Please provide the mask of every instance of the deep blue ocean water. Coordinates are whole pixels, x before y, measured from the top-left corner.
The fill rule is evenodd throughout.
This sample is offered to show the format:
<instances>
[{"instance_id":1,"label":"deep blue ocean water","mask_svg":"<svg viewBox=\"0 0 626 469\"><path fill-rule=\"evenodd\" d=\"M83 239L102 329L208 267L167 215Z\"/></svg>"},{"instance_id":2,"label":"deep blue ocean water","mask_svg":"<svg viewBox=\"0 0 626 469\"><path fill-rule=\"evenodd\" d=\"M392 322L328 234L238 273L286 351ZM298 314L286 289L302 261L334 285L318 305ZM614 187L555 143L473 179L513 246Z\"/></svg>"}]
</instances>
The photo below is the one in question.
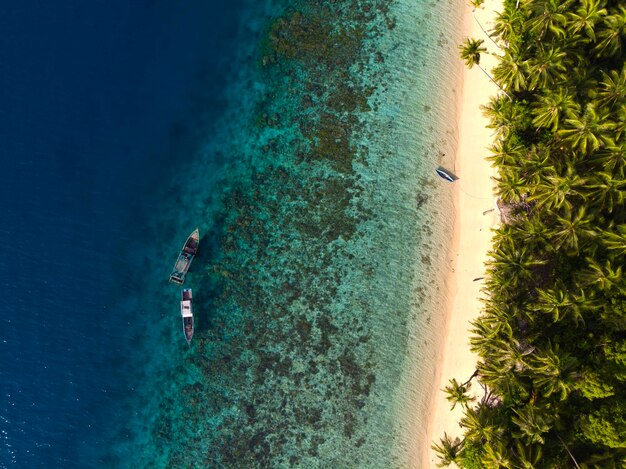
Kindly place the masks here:
<instances>
[{"instance_id":1,"label":"deep blue ocean water","mask_svg":"<svg viewBox=\"0 0 626 469\"><path fill-rule=\"evenodd\" d=\"M203 125L225 109L221 93L232 71L232 44L243 3L239 0L194 0L180 3L155 0L64 0L57 2L30 0L3 4L0 23L0 263L0 467L96 467L90 456L105 439L109 422L117 413L116 400L133 386L133 378L122 365L133 351L133 338L142 332L133 329L150 320L150 312L129 310L119 306L119 297L134 295L131 286L142 282L141 266L125 247L135 238L143 235L142 222L154 209L155 187L187 158Z\"/></svg>"},{"instance_id":2,"label":"deep blue ocean water","mask_svg":"<svg viewBox=\"0 0 626 469\"><path fill-rule=\"evenodd\" d=\"M454 150L454 94L456 39L451 36L462 1L396 0L289 0L91 1L66 0L59 2L22 2L2 8L0 53L0 299L0 467L408 467L427 397L439 325L442 284L438 260L447 249L451 192L433 172ZM178 299L181 290L166 280L183 240L197 226L201 233L200 251L184 286L193 286L196 333L189 348L182 337Z\"/></svg>"}]
</instances>

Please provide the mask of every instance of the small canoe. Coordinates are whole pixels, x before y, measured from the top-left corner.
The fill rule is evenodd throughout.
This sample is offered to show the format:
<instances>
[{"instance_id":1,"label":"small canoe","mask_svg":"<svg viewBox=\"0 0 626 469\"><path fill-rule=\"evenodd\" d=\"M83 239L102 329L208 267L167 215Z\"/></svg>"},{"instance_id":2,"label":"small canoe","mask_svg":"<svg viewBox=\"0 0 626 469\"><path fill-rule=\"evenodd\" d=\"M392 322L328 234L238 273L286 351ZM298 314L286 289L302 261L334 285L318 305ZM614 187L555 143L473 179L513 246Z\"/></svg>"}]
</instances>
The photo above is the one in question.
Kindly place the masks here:
<instances>
[{"instance_id":1,"label":"small canoe","mask_svg":"<svg viewBox=\"0 0 626 469\"><path fill-rule=\"evenodd\" d=\"M436 170L437 174L444 179L445 179L450 182L454 182L459 179L458 177L448 170L440 166Z\"/></svg>"}]
</instances>

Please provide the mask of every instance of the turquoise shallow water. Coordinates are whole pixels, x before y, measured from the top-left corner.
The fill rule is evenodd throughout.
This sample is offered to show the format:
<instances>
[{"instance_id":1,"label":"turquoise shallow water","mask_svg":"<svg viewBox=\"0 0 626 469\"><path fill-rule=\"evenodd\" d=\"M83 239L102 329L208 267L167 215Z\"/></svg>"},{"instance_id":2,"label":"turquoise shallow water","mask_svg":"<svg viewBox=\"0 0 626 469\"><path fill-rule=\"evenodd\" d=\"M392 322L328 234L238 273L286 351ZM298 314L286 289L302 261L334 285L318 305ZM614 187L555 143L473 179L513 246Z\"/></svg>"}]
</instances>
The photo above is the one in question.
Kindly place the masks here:
<instances>
[{"instance_id":1,"label":"turquoise shallow water","mask_svg":"<svg viewBox=\"0 0 626 469\"><path fill-rule=\"evenodd\" d=\"M455 147L455 84L460 69L455 59L461 3L396 0L344 0L319 4L313 1L267 2L249 10L241 22L241 41L223 118L210 126L192 158L154 202L154 211L146 221L146 239L162 240L147 247L141 297L151 301L126 305L154 318L137 340L139 355L124 366L137 370L137 388L119 404L127 407L132 423L122 421L112 424L112 443L102 458L112 465L124 463L147 467L406 467L423 429L442 312L444 285L440 266L451 241L452 190L433 173L438 164L451 165ZM178 289L165 283L180 243L197 224L203 237L187 283L193 287L198 328L190 349L181 335L177 305Z\"/></svg>"}]
</instances>

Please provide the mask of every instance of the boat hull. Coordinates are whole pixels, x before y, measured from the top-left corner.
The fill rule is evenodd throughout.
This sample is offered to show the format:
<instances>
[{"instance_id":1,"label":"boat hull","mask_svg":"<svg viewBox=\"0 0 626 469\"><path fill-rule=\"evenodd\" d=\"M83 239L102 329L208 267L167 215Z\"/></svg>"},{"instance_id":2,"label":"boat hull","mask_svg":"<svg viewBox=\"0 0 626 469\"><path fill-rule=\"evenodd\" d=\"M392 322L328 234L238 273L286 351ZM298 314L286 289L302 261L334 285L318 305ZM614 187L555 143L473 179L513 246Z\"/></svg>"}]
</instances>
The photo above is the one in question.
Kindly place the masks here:
<instances>
[{"instance_id":1,"label":"boat hull","mask_svg":"<svg viewBox=\"0 0 626 469\"><path fill-rule=\"evenodd\" d=\"M192 339L194 332L194 326L193 305L192 289L183 289L181 293L181 312L183 329L183 333L188 344L189 344Z\"/></svg>"},{"instance_id":2,"label":"boat hull","mask_svg":"<svg viewBox=\"0 0 626 469\"><path fill-rule=\"evenodd\" d=\"M442 178L445 179L450 182L454 182L459 179L459 178L448 170L440 166L436 170L437 174Z\"/></svg>"},{"instance_id":3,"label":"boat hull","mask_svg":"<svg viewBox=\"0 0 626 469\"><path fill-rule=\"evenodd\" d=\"M180 285L184 283L186 275L197 252L199 241L199 230L197 227L189 236L183 246L174 266L173 270L169 278L170 282Z\"/></svg>"},{"instance_id":4,"label":"boat hull","mask_svg":"<svg viewBox=\"0 0 626 469\"><path fill-rule=\"evenodd\" d=\"M194 331L194 319L193 317L191 318L184 318L183 321L183 333L186 340L188 344L190 343L193 337Z\"/></svg>"}]
</instances>

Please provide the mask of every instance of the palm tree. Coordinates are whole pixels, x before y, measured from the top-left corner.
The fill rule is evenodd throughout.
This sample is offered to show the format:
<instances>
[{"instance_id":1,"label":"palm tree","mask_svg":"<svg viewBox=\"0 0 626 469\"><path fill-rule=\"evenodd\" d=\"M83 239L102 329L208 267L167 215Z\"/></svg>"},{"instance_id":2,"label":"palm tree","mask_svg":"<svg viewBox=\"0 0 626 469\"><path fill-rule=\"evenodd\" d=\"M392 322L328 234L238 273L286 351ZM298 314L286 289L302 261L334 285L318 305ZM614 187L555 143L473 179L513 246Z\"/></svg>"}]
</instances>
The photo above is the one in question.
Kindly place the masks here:
<instances>
[{"instance_id":1,"label":"palm tree","mask_svg":"<svg viewBox=\"0 0 626 469\"><path fill-rule=\"evenodd\" d=\"M604 172L596 172L592 178L590 178L586 187L588 190L589 200L600 209L612 213L614 209L624 204L626 194L623 187L626 186L626 180L614 178L611 174Z\"/></svg>"},{"instance_id":2,"label":"palm tree","mask_svg":"<svg viewBox=\"0 0 626 469\"><path fill-rule=\"evenodd\" d=\"M565 125L555 133L562 138L564 142L570 144L573 148L585 153L589 150L597 150L603 145L610 142L605 138L612 125L607 119L606 112L598 112L594 103L588 103L583 114L584 115L573 115L565 120Z\"/></svg>"},{"instance_id":3,"label":"palm tree","mask_svg":"<svg viewBox=\"0 0 626 469\"><path fill-rule=\"evenodd\" d=\"M483 113L490 121L487 127L495 129L496 140L506 138L509 134L515 123L520 117L520 107L515 105L512 100L507 100L501 96L493 96L486 105L481 105L481 109Z\"/></svg>"},{"instance_id":4,"label":"palm tree","mask_svg":"<svg viewBox=\"0 0 626 469\"><path fill-rule=\"evenodd\" d=\"M622 294L626 294L626 287L623 276L621 265L614 269L612 261L607 259L603 267L594 258L587 257L588 268L580 272L578 276L583 286L595 285L601 290L607 292L616 291Z\"/></svg>"},{"instance_id":5,"label":"palm tree","mask_svg":"<svg viewBox=\"0 0 626 469\"><path fill-rule=\"evenodd\" d=\"M577 326L585 323L581 313L581 297L577 297L571 293L562 285L557 284L556 288L544 290L542 289L537 290L538 298L537 302L534 306L534 310L540 312L551 315L555 323L567 317L571 317ZM586 299L583 292L583 299Z\"/></svg>"},{"instance_id":6,"label":"palm tree","mask_svg":"<svg viewBox=\"0 0 626 469\"><path fill-rule=\"evenodd\" d=\"M515 225L515 230L520 243L528 246L537 252L541 252L545 251L549 252L553 250L551 243L551 231L541 218L537 216L534 216Z\"/></svg>"},{"instance_id":7,"label":"palm tree","mask_svg":"<svg viewBox=\"0 0 626 469\"><path fill-rule=\"evenodd\" d=\"M592 94L597 88L597 65L590 62L584 56L578 60L578 65L573 65L569 73L568 84L569 89L574 92L580 101L583 102L587 101L588 95Z\"/></svg>"},{"instance_id":8,"label":"palm tree","mask_svg":"<svg viewBox=\"0 0 626 469\"><path fill-rule=\"evenodd\" d=\"M461 58L464 60L466 65L471 68L475 65L479 66L480 58L481 53L487 52L487 49L483 46L484 40L480 39L476 39L466 38L463 43L459 46Z\"/></svg>"},{"instance_id":9,"label":"palm tree","mask_svg":"<svg viewBox=\"0 0 626 469\"><path fill-rule=\"evenodd\" d=\"M521 171L525 179L529 185L537 185L540 181L546 177L556 175L555 161L551 157L549 148L541 144L531 146L523 163Z\"/></svg>"},{"instance_id":10,"label":"palm tree","mask_svg":"<svg viewBox=\"0 0 626 469\"><path fill-rule=\"evenodd\" d=\"M503 238L496 246L494 250L490 252L490 259L487 263L488 267L493 268L494 273L513 279L529 280L533 278L534 270L539 266L543 265L547 262L536 257L537 253L533 252L525 245L520 246L513 242L512 238ZM511 281L512 287L517 284Z\"/></svg>"},{"instance_id":11,"label":"palm tree","mask_svg":"<svg viewBox=\"0 0 626 469\"><path fill-rule=\"evenodd\" d=\"M522 11L518 9L513 9L505 8L500 12L496 18L493 33L499 39L507 43L508 47L512 46L522 30L524 19Z\"/></svg>"},{"instance_id":12,"label":"palm tree","mask_svg":"<svg viewBox=\"0 0 626 469\"><path fill-rule=\"evenodd\" d=\"M496 66L493 70L493 77L500 87L510 91L518 92L527 89L527 78L530 72L529 71L527 62L521 59L520 54L518 50L520 46L517 44L510 44Z\"/></svg>"},{"instance_id":13,"label":"palm tree","mask_svg":"<svg viewBox=\"0 0 626 469\"><path fill-rule=\"evenodd\" d=\"M578 250L580 243L593 237L598 233L595 230L595 220L586 214L585 206L581 206L574 214L570 209L566 209L562 217L557 215L553 236L553 241L557 249L563 247L570 250Z\"/></svg>"},{"instance_id":14,"label":"palm tree","mask_svg":"<svg viewBox=\"0 0 626 469\"><path fill-rule=\"evenodd\" d=\"M514 338L507 340L499 340L494 343L498 350L494 350L494 356L502 367L502 369L507 371L512 370L518 372L522 372L527 368L526 357L530 355L534 352L535 348L534 346L523 343Z\"/></svg>"},{"instance_id":15,"label":"palm tree","mask_svg":"<svg viewBox=\"0 0 626 469\"><path fill-rule=\"evenodd\" d=\"M528 200L533 202L537 202L538 206L549 210L560 209L572 209L572 200L580 195L580 188L584 186L586 181L578 175L574 166L572 163L566 163L563 176L548 172L539 183L532 187L533 193L529 195Z\"/></svg>"},{"instance_id":16,"label":"palm tree","mask_svg":"<svg viewBox=\"0 0 626 469\"><path fill-rule=\"evenodd\" d=\"M615 227L614 231L610 229L601 231L601 240L603 245L610 251L616 255L622 256L626 256L626 224L622 224Z\"/></svg>"},{"instance_id":17,"label":"palm tree","mask_svg":"<svg viewBox=\"0 0 626 469\"><path fill-rule=\"evenodd\" d=\"M440 467L448 466L454 462L457 458L465 443L457 437L454 440L444 432L444 437L441 439L439 444L433 443L431 447L437 454L440 460L437 466Z\"/></svg>"},{"instance_id":18,"label":"palm tree","mask_svg":"<svg viewBox=\"0 0 626 469\"><path fill-rule=\"evenodd\" d=\"M481 353L487 350L491 342L497 339L510 339L513 335L512 327L509 320L510 316L514 316L513 311L514 307L510 307L505 311L498 306L491 304L487 304L483 313L474 321L470 324L475 328L472 331L473 336L470 338L471 350L477 353Z\"/></svg>"},{"instance_id":19,"label":"palm tree","mask_svg":"<svg viewBox=\"0 0 626 469\"><path fill-rule=\"evenodd\" d=\"M538 50L529 61L529 81L528 85L529 89L544 88L551 87L556 83L564 80L564 74L567 69L568 61L566 60L567 54L557 46L553 45L549 45L545 46L539 45Z\"/></svg>"},{"instance_id":20,"label":"palm tree","mask_svg":"<svg viewBox=\"0 0 626 469\"><path fill-rule=\"evenodd\" d=\"M465 437L471 440L489 441L498 435L501 429L493 424L490 420L488 414L488 408L484 406L479 406L475 408L466 408L464 414L459 423L460 426L465 429Z\"/></svg>"},{"instance_id":21,"label":"palm tree","mask_svg":"<svg viewBox=\"0 0 626 469\"><path fill-rule=\"evenodd\" d=\"M549 341L548 344L544 349L539 349L532 356L531 363L533 370L533 380L536 386L543 391L544 397L549 397L553 394L559 394L561 401L565 400L567 396L580 376L577 371L579 363L574 357L567 353L560 352L558 344L554 346Z\"/></svg>"},{"instance_id":22,"label":"palm tree","mask_svg":"<svg viewBox=\"0 0 626 469\"><path fill-rule=\"evenodd\" d=\"M626 146L626 142L623 141L623 137L626 132L626 106L619 106L616 111L614 110L611 115L614 119L614 123L612 127L613 135L614 140L607 140L607 146L614 144L614 142L618 142L617 145L623 148Z\"/></svg>"},{"instance_id":23,"label":"palm tree","mask_svg":"<svg viewBox=\"0 0 626 469\"><path fill-rule=\"evenodd\" d=\"M509 276L506 268L503 264L503 260L498 261L490 261L485 282L485 291L494 295L500 301L511 296L514 291L515 286L519 285L520 281L519 276Z\"/></svg>"},{"instance_id":24,"label":"palm tree","mask_svg":"<svg viewBox=\"0 0 626 469\"><path fill-rule=\"evenodd\" d=\"M541 445L529 445L523 444L518 440L515 445L515 447L512 451L514 456L513 467L516 469L534 469L539 466L542 456L542 449Z\"/></svg>"},{"instance_id":25,"label":"palm tree","mask_svg":"<svg viewBox=\"0 0 626 469\"><path fill-rule=\"evenodd\" d=\"M488 443L483 446L483 455L480 462L485 469L508 469L513 467L508 449L502 441L497 441Z\"/></svg>"},{"instance_id":26,"label":"palm tree","mask_svg":"<svg viewBox=\"0 0 626 469\"><path fill-rule=\"evenodd\" d=\"M578 104L575 100L573 95L565 88L558 88L560 89L540 95L532 106L534 117L533 124L539 127L551 128L554 133L558 128L562 118L574 118L580 109Z\"/></svg>"},{"instance_id":27,"label":"palm tree","mask_svg":"<svg viewBox=\"0 0 626 469\"><path fill-rule=\"evenodd\" d=\"M498 139L495 144L490 147L491 154L485 158L492 161L494 166L499 167L497 168L508 166L512 167L518 165L526 149L524 145L511 139Z\"/></svg>"},{"instance_id":28,"label":"palm tree","mask_svg":"<svg viewBox=\"0 0 626 469\"><path fill-rule=\"evenodd\" d=\"M516 424L519 430L515 435L520 437L528 444L544 444L544 434L550 431L554 417L543 409L539 409L530 403L524 407L512 409L516 415L512 417L512 422Z\"/></svg>"},{"instance_id":29,"label":"palm tree","mask_svg":"<svg viewBox=\"0 0 626 469\"><path fill-rule=\"evenodd\" d=\"M529 30L537 35L537 40L542 40L545 34L549 32L557 38L566 36L565 26L567 22L566 12L571 2L570 0L563 1L561 0L544 0L531 3L531 9L532 13L531 18L528 22Z\"/></svg>"},{"instance_id":30,"label":"palm tree","mask_svg":"<svg viewBox=\"0 0 626 469\"><path fill-rule=\"evenodd\" d=\"M619 5L616 12L604 17L602 25L597 34L598 42L594 49L598 56L603 57L609 57L617 55L621 53L623 48L622 39L626 32L626 7Z\"/></svg>"},{"instance_id":31,"label":"palm tree","mask_svg":"<svg viewBox=\"0 0 626 469\"><path fill-rule=\"evenodd\" d=\"M468 383L460 384L455 379L451 379L450 384L444 388L444 391L447 395L446 399L452 403L451 411L453 410L457 404L460 404L462 407L467 408L468 404L474 400L474 397L468 396L468 391L472 383Z\"/></svg>"},{"instance_id":32,"label":"palm tree","mask_svg":"<svg viewBox=\"0 0 626 469\"><path fill-rule=\"evenodd\" d=\"M501 172L501 177L496 178L498 195L506 202L511 203L517 203L521 201L524 194L526 193L528 185L526 181L518 171L513 170L505 171L507 170Z\"/></svg>"},{"instance_id":33,"label":"palm tree","mask_svg":"<svg viewBox=\"0 0 626 469\"><path fill-rule=\"evenodd\" d=\"M488 320L484 320L482 314L481 317L471 323L473 327L470 331L472 335L470 339L470 350L476 353L483 355L487 353L492 343L503 335L503 332L500 327L501 323L497 321L493 322ZM495 323L495 327L491 326Z\"/></svg>"},{"instance_id":34,"label":"palm tree","mask_svg":"<svg viewBox=\"0 0 626 469\"><path fill-rule=\"evenodd\" d=\"M580 0L580 6L573 12L569 12L567 13L569 21L568 26L569 31L574 35L583 30L587 36L594 42L596 41L596 35L595 33L596 25L601 22L607 13L606 7L604 9L605 0Z\"/></svg>"},{"instance_id":35,"label":"palm tree","mask_svg":"<svg viewBox=\"0 0 626 469\"><path fill-rule=\"evenodd\" d=\"M613 174L617 177L623 178L626 174L626 141L621 141L618 143L610 142L598 152L593 155L593 161L599 163L606 172ZM625 118L626 116L626 109L625 111ZM626 119L624 121L626 124Z\"/></svg>"},{"instance_id":36,"label":"palm tree","mask_svg":"<svg viewBox=\"0 0 626 469\"><path fill-rule=\"evenodd\" d=\"M564 312L575 321L577 326L581 323L584 324L584 318L582 314L585 311L594 312L604 304L598 299L595 291L591 290L588 296L582 288L578 294L572 294L573 301L577 307Z\"/></svg>"},{"instance_id":37,"label":"palm tree","mask_svg":"<svg viewBox=\"0 0 626 469\"><path fill-rule=\"evenodd\" d=\"M513 370L503 371L503 367L497 363L486 361L480 362L478 366L481 381L506 401L508 399L515 399L526 400L530 395L530 391L532 387L531 383L526 380L523 375Z\"/></svg>"},{"instance_id":38,"label":"palm tree","mask_svg":"<svg viewBox=\"0 0 626 469\"><path fill-rule=\"evenodd\" d=\"M623 104L626 99L626 67L625 65L619 73L617 70L611 70L608 74L602 71L602 79L599 83L599 88L594 95L595 100L596 100L600 106L606 105L612 108L613 106Z\"/></svg>"}]
</instances>

